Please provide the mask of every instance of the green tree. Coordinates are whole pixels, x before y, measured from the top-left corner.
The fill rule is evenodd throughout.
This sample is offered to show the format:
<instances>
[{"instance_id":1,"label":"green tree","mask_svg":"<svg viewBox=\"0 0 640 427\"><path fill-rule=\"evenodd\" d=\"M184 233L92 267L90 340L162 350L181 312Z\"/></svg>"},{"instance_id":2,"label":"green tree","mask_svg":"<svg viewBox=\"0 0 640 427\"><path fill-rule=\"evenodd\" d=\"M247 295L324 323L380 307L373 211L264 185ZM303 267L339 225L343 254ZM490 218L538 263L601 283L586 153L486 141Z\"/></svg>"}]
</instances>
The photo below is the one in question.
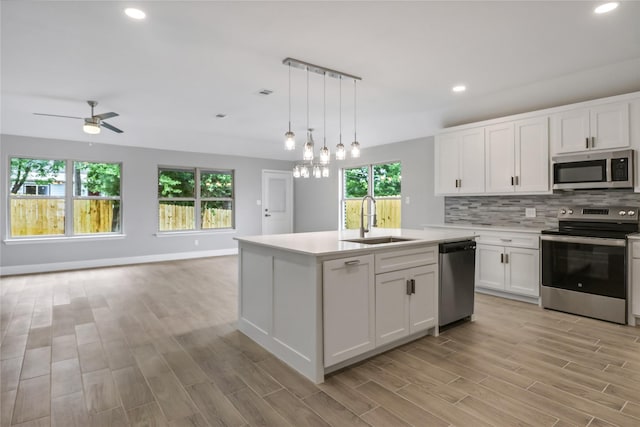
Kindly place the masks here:
<instances>
[{"instance_id":1,"label":"green tree","mask_svg":"<svg viewBox=\"0 0 640 427\"><path fill-rule=\"evenodd\" d=\"M374 188L374 195L377 197L385 197L400 196L401 192L401 165L399 161L395 163L392 163L376 165L373 166Z\"/></svg>"},{"instance_id":2,"label":"green tree","mask_svg":"<svg viewBox=\"0 0 640 427\"><path fill-rule=\"evenodd\" d=\"M11 158L11 186L10 190L11 194L17 194L20 189L28 179L34 180L37 185L47 185L54 182L57 174L64 172L65 162L60 160L45 160L21 158Z\"/></svg>"},{"instance_id":3,"label":"green tree","mask_svg":"<svg viewBox=\"0 0 640 427\"><path fill-rule=\"evenodd\" d=\"M359 168L345 169L345 198L361 198L368 194L368 167L364 166Z\"/></svg>"},{"instance_id":4,"label":"green tree","mask_svg":"<svg viewBox=\"0 0 640 427\"><path fill-rule=\"evenodd\" d=\"M86 188L88 195L93 196L97 196L112 197L120 195L120 164L114 163L102 163L80 162L75 162L75 195L82 195L82 187ZM86 176L83 181L81 172L86 172Z\"/></svg>"},{"instance_id":5,"label":"green tree","mask_svg":"<svg viewBox=\"0 0 640 427\"><path fill-rule=\"evenodd\" d=\"M232 175L228 172L209 172L203 171L200 178L201 194L202 198L231 198L233 190L232 187Z\"/></svg>"},{"instance_id":6,"label":"green tree","mask_svg":"<svg viewBox=\"0 0 640 427\"><path fill-rule=\"evenodd\" d=\"M163 198L180 197L191 198L195 197L194 191L195 189L195 171L179 170L165 170L161 169L159 174L158 187L158 196Z\"/></svg>"}]
</instances>

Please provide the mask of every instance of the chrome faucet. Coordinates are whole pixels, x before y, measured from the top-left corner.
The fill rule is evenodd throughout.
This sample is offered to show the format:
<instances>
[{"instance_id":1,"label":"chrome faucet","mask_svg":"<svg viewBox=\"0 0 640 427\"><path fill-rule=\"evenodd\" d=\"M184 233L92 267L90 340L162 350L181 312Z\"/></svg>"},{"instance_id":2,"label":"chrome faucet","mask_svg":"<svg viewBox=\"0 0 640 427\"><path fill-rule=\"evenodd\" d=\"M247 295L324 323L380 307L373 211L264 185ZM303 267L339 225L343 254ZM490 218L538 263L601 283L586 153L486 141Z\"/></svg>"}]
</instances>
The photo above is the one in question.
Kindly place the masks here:
<instances>
[{"instance_id":1,"label":"chrome faucet","mask_svg":"<svg viewBox=\"0 0 640 427\"><path fill-rule=\"evenodd\" d=\"M370 231L369 228L377 226L376 209L376 199L370 195L365 195L362 200L360 216L360 238L365 238L365 233ZM367 198L370 198L373 202L373 212L366 215L369 219L367 224L368 228L366 230L364 227L364 204Z\"/></svg>"}]
</instances>

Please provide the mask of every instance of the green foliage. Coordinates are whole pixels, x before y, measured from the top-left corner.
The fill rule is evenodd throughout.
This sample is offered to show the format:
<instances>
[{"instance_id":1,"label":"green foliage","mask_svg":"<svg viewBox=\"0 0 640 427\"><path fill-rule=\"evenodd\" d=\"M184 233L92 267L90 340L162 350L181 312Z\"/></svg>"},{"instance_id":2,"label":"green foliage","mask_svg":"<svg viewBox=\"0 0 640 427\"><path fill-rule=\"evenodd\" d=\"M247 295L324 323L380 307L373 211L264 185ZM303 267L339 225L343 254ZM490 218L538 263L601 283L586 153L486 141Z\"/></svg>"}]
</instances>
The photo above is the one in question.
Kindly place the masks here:
<instances>
[{"instance_id":1,"label":"green foliage","mask_svg":"<svg viewBox=\"0 0 640 427\"><path fill-rule=\"evenodd\" d=\"M399 197L401 193L401 162L373 165L373 195L376 197ZM344 169L345 185L345 198L362 198L369 193L369 169L366 165L360 168Z\"/></svg>"},{"instance_id":2,"label":"green foliage","mask_svg":"<svg viewBox=\"0 0 640 427\"><path fill-rule=\"evenodd\" d=\"M191 170L172 170L162 169L159 171L158 190L158 196L163 198L180 197L191 198L195 197L195 171Z\"/></svg>"},{"instance_id":3,"label":"green foliage","mask_svg":"<svg viewBox=\"0 0 640 427\"><path fill-rule=\"evenodd\" d=\"M201 174L201 198L231 198L233 194L232 181L232 175L228 172L211 172L203 171Z\"/></svg>"},{"instance_id":4,"label":"green foliage","mask_svg":"<svg viewBox=\"0 0 640 427\"><path fill-rule=\"evenodd\" d=\"M359 168L346 169L344 170L345 184L345 198L361 198L368 194L368 166L364 166Z\"/></svg>"},{"instance_id":5,"label":"green foliage","mask_svg":"<svg viewBox=\"0 0 640 427\"><path fill-rule=\"evenodd\" d=\"M64 173L65 166L65 162L61 160L45 160L21 158L11 158L11 185L10 192L16 195L27 179L33 179L37 185L47 185L55 182L56 175L60 173Z\"/></svg>"},{"instance_id":6,"label":"green foliage","mask_svg":"<svg viewBox=\"0 0 640 427\"><path fill-rule=\"evenodd\" d=\"M108 197L120 195L120 164L112 163L103 163L75 162L74 166L76 172L75 181L80 180L82 187L87 189L88 195L93 196L101 196ZM83 181L79 171L86 171L86 177ZM80 189L76 181L76 195L81 195Z\"/></svg>"},{"instance_id":7,"label":"green foliage","mask_svg":"<svg viewBox=\"0 0 640 427\"><path fill-rule=\"evenodd\" d=\"M374 197L399 197L401 194L401 166L400 162L386 164L376 165L373 166L374 189Z\"/></svg>"}]
</instances>

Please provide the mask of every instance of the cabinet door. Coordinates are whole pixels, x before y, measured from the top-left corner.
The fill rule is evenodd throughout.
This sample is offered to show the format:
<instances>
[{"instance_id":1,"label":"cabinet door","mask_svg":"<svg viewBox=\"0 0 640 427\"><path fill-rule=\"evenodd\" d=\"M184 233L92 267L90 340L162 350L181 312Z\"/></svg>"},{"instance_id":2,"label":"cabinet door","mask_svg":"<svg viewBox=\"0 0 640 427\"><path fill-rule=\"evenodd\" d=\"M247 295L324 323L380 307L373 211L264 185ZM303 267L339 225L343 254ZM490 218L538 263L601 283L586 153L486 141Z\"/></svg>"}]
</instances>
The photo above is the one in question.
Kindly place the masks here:
<instances>
[{"instance_id":1,"label":"cabinet door","mask_svg":"<svg viewBox=\"0 0 640 427\"><path fill-rule=\"evenodd\" d=\"M631 282L630 286L631 294L631 313L636 316L640 316L640 258L633 258L631 262ZM633 255L637 255L637 253Z\"/></svg>"},{"instance_id":2,"label":"cabinet door","mask_svg":"<svg viewBox=\"0 0 640 427\"><path fill-rule=\"evenodd\" d=\"M375 284L375 319L375 345L378 346L397 340L409 334L409 295L407 291L407 281L409 278L407 274L407 270L402 270L376 275Z\"/></svg>"},{"instance_id":3,"label":"cabinet door","mask_svg":"<svg viewBox=\"0 0 640 427\"><path fill-rule=\"evenodd\" d=\"M476 287L480 287L501 290L505 290L505 269L502 261L504 254L504 248L500 246L484 245L478 244L476 248L476 279L475 281Z\"/></svg>"},{"instance_id":4,"label":"cabinet door","mask_svg":"<svg viewBox=\"0 0 640 427\"><path fill-rule=\"evenodd\" d=\"M485 164L484 160L485 156L484 128L478 128L460 132L460 153L459 172L460 184L459 193L469 194L482 193L485 191Z\"/></svg>"},{"instance_id":5,"label":"cabinet door","mask_svg":"<svg viewBox=\"0 0 640 427\"><path fill-rule=\"evenodd\" d=\"M410 269L411 279L415 281L415 292L409 297L409 333L411 334L431 328L437 325L438 313L438 268L437 264L426 266Z\"/></svg>"},{"instance_id":6,"label":"cabinet door","mask_svg":"<svg viewBox=\"0 0 640 427\"><path fill-rule=\"evenodd\" d=\"M459 135L455 133L436 136L435 143L435 194L450 194L458 192L457 182L459 178L459 159L460 155L459 148Z\"/></svg>"},{"instance_id":7,"label":"cabinet door","mask_svg":"<svg viewBox=\"0 0 640 427\"><path fill-rule=\"evenodd\" d=\"M505 290L509 292L530 296L538 297L540 280L539 254L538 250L515 248L505 248Z\"/></svg>"},{"instance_id":8,"label":"cabinet door","mask_svg":"<svg viewBox=\"0 0 640 427\"><path fill-rule=\"evenodd\" d=\"M324 344L324 366L330 366L375 348L375 318L374 259L372 254L356 257L323 262L323 300Z\"/></svg>"},{"instance_id":9,"label":"cabinet door","mask_svg":"<svg viewBox=\"0 0 640 427\"><path fill-rule=\"evenodd\" d=\"M592 142L592 149L601 149L624 148L629 146L629 107L628 103L613 103L592 108L590 114L590 122Z\"/></svg>"},{"instance_id":10,"label":"cabinet door","mask_svg":"<svg viewBox=\"0 0 640 427\"><path fill-rule=\"evenodd\" d=\"M541 192L549 190L549 156L548 117L539 117L515 122L515 168L516 184L515 188L516 192Z\"/></svg>"},{"instance_id":11,"label":"cabinet door","mask_svg":"<svg viewBox=\"0 0 640 427\"><path fill-rule=\"evenodd\" d=\"M485 128L485 166L486 170L485 175L485 182L486 192L495 193L511 193L515 191L515 165L514 142L514 127L513 123L506 123L490 126Z\"/></svg>"},{"instance_id":12,"label":"cabinet door","mask_svg":"<svg viewBox=\"0 0 640 427\"><path fill-rule=\"evenodd\" d=\"M554 154L568 153L588 150L590 146L589 109L576 109L558 113L552 116L552 145L554 150Z\"/></svg>"}]
</instances>

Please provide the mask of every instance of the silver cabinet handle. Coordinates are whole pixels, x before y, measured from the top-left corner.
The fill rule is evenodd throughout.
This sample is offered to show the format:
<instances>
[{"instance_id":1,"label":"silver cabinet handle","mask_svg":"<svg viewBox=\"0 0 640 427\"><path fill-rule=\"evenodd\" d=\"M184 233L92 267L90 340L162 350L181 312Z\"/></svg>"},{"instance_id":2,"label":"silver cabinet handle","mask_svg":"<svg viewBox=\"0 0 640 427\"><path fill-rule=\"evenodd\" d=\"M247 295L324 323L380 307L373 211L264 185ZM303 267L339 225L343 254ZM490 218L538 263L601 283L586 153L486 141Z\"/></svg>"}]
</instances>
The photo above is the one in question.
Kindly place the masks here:
<instances>
[{"instance_id":1,"label":"silver cabinet handle","mask_svg":"<svg viewBox=\"0 0 640 427\"><path fill-rule=\"evenodd\" d=\"M519 184L519 177L517 176L515 176L515 185L518 186Z\"/></svg>"},{"instance_id":2,"label":"silver cabinet handle","mask_svg":"<svg viewBox=\"0 0 640 427\"><path fill-rule=\"evenodd\" d=\"M509 255L507 254L505 254L505 264L509 263Z\"/></svg>"},{"instance_id":3,"label":"silver cabinet handle","mask_svg":"<svg viewBox=\"0 0 640 427\"><path fill-rule=\"evenodd\" d=\"M511 184L513 187L514 183L514 178L515 177L511 176Z\"/></svg>"},{"instance_id":4,"label":"silver cabinet handle","mask_svg":"<svg viewBox=\"0 0 640 427\"><path fill-rule=\"evenodd\" d=\"M503 263L504 263L504 255L502 252L500 255L500 262Z\"/></svg>"},{"instance_id":5,"label":"silver cabinet handle","mask_svg":"<svg viewBox=\"0 0 640 427\"><path fill-rule=\"evenodd\" d=\"M586 137L586 145L585 149L586 147L588 150L589 146L589 137Z\"/></svg>"},{"instance_id":6,"label":"silver cabinet handle","mask_svg":"<svg viewBox=\"0 0 640 427\"><path fill-rule=\"evenodd\" d=\"M407 295L411 295L412 292L411 281L412 280L408 279L406 281L406 293Z\"/></svg>"},{"instance_id":7,"label":"silver cabinet handle","mask_svg":"<svg viewBox=\"0 0 640 427\"><path fill-rule=\"evenodd\" d=\"M461 179L457 180L459 181L459 186L461 189L462 185L462 180Z\"/></svg>"},{"instance_id":8,"label":"silver cabinet handle","mask_svg":"<svg viewBox=\"0 0 640 427\"><path fill-rule=\"evenodd\" d=\"M344 264L348 266L351 266L360 264L360 260L352 260L350 261L345 261Z\"/></svg>"},{"instance_id":9,"label":"silver cabinet handle","mask_svg":"<svg viewBox=\"0 0 640 427\"><path fill-rule=\"evenodd\" d=\"M591 140L591 148L595 148L595 137L592 137Z\"/></svg>"},{"instance_id":10,"label":"silver cabinet handle","mask_svg":"<svg viewBox=\"0 0 640 427\"><path fill-rule=\"evenodd\" d=\"M512 239L508 239L502 238L500 240L504 242L512 242Z\"/></svg>"},{"instance_id":11,"label":"silver cabinet handle","mask_svg":"<svg viewBox=\"0 0 640 427\"><path fill-rule=\"evenodd\" d=\"M416 293L415 283L415 279L411 279L411 293L414 294Z\"/></svg>"}]
</instances>

